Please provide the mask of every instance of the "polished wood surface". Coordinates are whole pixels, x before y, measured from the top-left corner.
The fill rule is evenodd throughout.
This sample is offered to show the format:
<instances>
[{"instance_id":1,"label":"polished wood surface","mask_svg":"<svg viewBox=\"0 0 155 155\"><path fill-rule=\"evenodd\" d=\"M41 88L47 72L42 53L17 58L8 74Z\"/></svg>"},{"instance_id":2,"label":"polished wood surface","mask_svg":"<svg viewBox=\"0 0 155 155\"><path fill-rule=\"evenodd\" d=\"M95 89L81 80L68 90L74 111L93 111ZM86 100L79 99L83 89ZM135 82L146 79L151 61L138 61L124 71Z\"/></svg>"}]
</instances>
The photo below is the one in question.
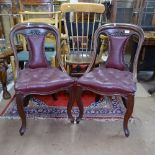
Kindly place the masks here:
<instances>
[{"instance_id":1,"label":"polished wood surface","mask_svg":"<svg viewBox=\"0 0 155 155\"><path fill-rule=\"evenodd\" d=\"M143 47L148 46L155 46L155 32L153 31L148 31L144 32L144 38ZM134 41L137 42L138 41L136 37L134 37Z\"/></svg>"},{"instance_id":2,"label":"polished wood surface","mask_svg":"<svg viewBox=\"0 0 155 155\"><path fill-rule=\"evenodd\" d=\"M155 47L155 32L153 31L151 32L150 30L149 32L145 32L144 39L145 37L144 41L143 46L146 45L154 45Z\"/></svg>"}]
</instances>

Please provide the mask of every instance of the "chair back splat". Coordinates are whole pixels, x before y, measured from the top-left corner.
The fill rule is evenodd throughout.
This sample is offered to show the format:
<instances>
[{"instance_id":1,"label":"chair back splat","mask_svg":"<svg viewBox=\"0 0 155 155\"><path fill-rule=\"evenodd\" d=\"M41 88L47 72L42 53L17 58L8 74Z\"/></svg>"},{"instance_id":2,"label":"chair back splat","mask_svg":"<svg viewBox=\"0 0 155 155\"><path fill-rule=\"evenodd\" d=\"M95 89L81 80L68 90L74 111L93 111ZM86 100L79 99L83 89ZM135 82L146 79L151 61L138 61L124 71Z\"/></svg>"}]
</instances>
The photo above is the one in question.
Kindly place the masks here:
<instances>
[{"instance_id":1,"label":"chair back splat","mask_svg":"<svg viewBox=\"0 0 155 155\"><path fill-rule=\"evenodd\" d=\"M20 129L20 134L23 135L26 129L26 118L25 113L23 107L27 105L29 100L34 94L41 95L46 95L53 94L60 91L64 90L68 92L69 92L69 96L68 109L67 108L68 113L68 117L73 121L73 118L71 114L70 105L72 105L74 101L71 92L73 92L72 88L74 84L74 80L70 77L68 75L65 70L62 61L61 63L60 52L60 35L58 30L53 26L43 23L22 23L15 25L12 29L10 33L10 39L11 47L13 50L15 58L16 68L15 92L16 96L16 102L18 111L22 121L22 125ZM17 39L19 34L25 37L25 40L28 47L29 52L29 57L28 61L23 69L20 69L16 46L16 37ZM55 38L56 46L56 56L58 64L58 68L53 66L51 66L50 62L47 60L44 47L46 35L50 34Z\"/></svg>"},{"instance_id":2,"label":"chair back splat","mask_svg":"<svg viewBox=\"0 0 155 155\"><path fill-rule=\"evenodd\" d=\"M101 96L109 96L110 100L112 98L110 96L119 96L121 97L126 108L126 112L124 118L123 126L125 135L128 137L129 135L128 125L128 121L132 114L134 103L134 96L136 91L137 73L137 64L139 55L144 39L144 34L142 29L138 26L131 24L114 23L112 24L107 24L103 25L96 30L94 37L94 54L91 62L87 70L84 75L77 80L78 87L78 94L81 94L81 90L88 90L100 95ZM93 68L98 50L98 46L100 45L101 35L106 36L108 41L107 59L103 61L99 67ZM78 95L77 102L79 106L80 112L80 117L76 119L78 121L82 118L83 112L83 108L81 99L81 95ZM130 52L132 56L131 60L133 60L133 65L129 60L128 64L125 60L127 49L129 55L129 49L132 49ZM130 43L132 43L133 39L137 41L137 46L133 49ZM136 55L132 55L133 52Z\"/></svg>"}]
</instances>

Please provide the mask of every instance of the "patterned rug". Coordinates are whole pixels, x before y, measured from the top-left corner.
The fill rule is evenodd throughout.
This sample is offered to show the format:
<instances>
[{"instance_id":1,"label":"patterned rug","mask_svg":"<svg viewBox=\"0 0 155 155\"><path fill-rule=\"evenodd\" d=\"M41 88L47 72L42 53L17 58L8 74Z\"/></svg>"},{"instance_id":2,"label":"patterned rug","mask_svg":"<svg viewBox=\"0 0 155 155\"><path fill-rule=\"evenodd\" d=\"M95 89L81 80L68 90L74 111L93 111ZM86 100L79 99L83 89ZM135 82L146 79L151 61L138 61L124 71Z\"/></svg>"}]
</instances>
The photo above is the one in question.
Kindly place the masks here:
<instances>
[{"instance_id":1,"label":"patterned rug","mask_svg":"<svg viewBox=\"0 0 155 155\"><path fill-rule=\"evenodd\" d=\"M101 98L98 102L94 102L94 99L95 95L91 93L85 93L82 98L84 105L84 119L118 119L123 118L125 111L125 109L121 99L118 97L111 97L113 98L105 97ZM32 98L27 107L25 107L25 111L27 116L27 118L40 119L61 118L67 118L67 112L66 107L68 99L67 95L63 93L59 93L57 101L53 100L52 96L36 96ZM13 98L0 115L1 118L18 119L20 119L19 118L15 102L15 97L13 97ZM75 117L77 116L79 112L77 107L75 105L72 111Z\"/></svg>"}]
</instances>

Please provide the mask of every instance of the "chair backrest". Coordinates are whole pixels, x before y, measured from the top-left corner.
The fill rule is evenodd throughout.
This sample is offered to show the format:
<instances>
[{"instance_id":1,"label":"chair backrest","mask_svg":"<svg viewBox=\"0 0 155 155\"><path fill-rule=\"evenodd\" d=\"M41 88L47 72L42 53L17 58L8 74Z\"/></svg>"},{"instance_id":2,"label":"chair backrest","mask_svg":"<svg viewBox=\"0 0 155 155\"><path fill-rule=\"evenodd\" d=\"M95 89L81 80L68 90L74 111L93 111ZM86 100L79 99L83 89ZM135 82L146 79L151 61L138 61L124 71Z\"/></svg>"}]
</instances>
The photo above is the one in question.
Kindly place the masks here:
<instances>
[{"instance_id":1,"label":"chair backrest","mask_svg":"<svg viewBox=\"0 0 155 155\"><path fill-rule=\"evenodd\" d=\"M20 16L20 21L21 23L26 22L34 22L38 23L43 22L48 24L53 25L58 29L59 29L60 34L61 32L61 11L53 12L51 12L51 7L50 5L49 9L44 10L40 9L41 10L36 11L32 9L31 11L27 11L23 9L20 9L24 11L19 12ZM40 0L34 1L25 1L27 0L21 2L24 4L27 4L28 6L30 5L34 5L39 7L40 3L43 3L45 5L49 4L51 1L46 0L42 1L41 0L39 1ZM53 42L53 38L51 36L47 36L49 37L46 37L46 41L47 43L49 42ZM24 50L28 49L26 47L25 40L22 38L19 39L23 42L23 43Z\"/></svg>"},{"instance_id":2,"label":"chair backrest","mask_svg":"<svg viewBox=\"0 0 155 155\"><path fill-rule=\"evenodd\" d=\"M95 3L63 3L60 9L64 15L64 20L66 32L68 35L68 41L70 45L69 50L70 48L70 52L88 52L92 51L93 43L93 38L95 30L100 26L102 21L101 20L105 9L104 5Z\"/></svg>"},{"instance_id":3,"label":"chair backrest","mask_svg":"<svg viewBox=\"0 0 155 155\"><path fill-rule=\"evenodd\" d=\"M19 70L19 63L17 54L17 50L15 44L15 39L18 35L22 35L26 38L25 39L27 42L29 52L29 59L27 63L26 67L31 68L37 68L50 67L51 65L47 60L45 54L44 43L45 45L45 38L49 33L53 35L55 37L56 41L56 57L58 61L58 63L64 72L65 70L61 62L60 53L60 35L57 29L53 26L43 23L21 23L19 24L18 24L11 30L10 35L10 43L14 53L17 70Z\"/></svg>"},{"instance_id":4,"label":"chair backrest","mask_svg":"<svg viewBox=\"0 0 155 155\"><path fill-rule=\"evenodd\" d=\"M100 35L106 35L108 38L108 44L109 42L108 49L108 57L105 63L105 67L110 68L114 68L120 70L126 70L126 65L124 59L125 55L126 47L130 39L131 42L131 39L137 38L137 49L136 47L135 52L136 50L133 63L133 68L134 78L138 77L137 76L137 64L140 51L141 48L144 40L144 33L142 29L139 26L131 24L117 23L113 23L111 24L107 24L103 25L96 30L94 38L94 50L95 52L96 53L99 47L98 47L100 40ZM89 67L88 71L93 66L93 62L92 64ZM95 54L94 55L93 61L94 63L95 59Z\"/></svg>"},{"instance_id":5,"label":"chair backrest","mask_svg":"<svg viewBox=\"0 0 155 155\"><path fill-rule=\"evenodd\" d=\"M53 1L51 0L19 0L20 7L20 11L37 11L37 12L41 11L44 12L42 11L48 12L46 11L50 12L53 11Z\"/></svg>"}]
</instances>

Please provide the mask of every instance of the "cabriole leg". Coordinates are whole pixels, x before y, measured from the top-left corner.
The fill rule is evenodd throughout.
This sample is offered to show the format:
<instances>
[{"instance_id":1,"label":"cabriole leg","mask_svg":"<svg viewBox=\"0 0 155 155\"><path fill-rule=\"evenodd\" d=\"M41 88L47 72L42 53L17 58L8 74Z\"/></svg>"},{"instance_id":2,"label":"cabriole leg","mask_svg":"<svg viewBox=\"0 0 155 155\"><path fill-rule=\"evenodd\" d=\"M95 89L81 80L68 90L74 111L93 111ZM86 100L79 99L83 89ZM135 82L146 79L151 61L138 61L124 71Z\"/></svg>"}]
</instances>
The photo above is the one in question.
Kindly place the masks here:
<instances>
[{"instance_id":1,"label":"cabriole leg","mask_svg":"<svg viewBox=\"0 0 155 155\"><path fill-rule=\"evenodd\" d=\"M83 116L84 109L82 101L82 91L81 87L77 86L76 91L76 97L77 105L79 109L79 115L76 119L76 123L78 124L82 118Z\"/></svg>"},{"instance_id":2,"label":"cabriole leg","mask_svg":"<svg viewBox=\"0 0 155 155\"><path fill-rule=\"evenodd\" d=\"M20 128L19 132L21 136L25 133L26 129L26 116L24 110L24 97L23 96L18 94L17 96L16 94L16 99L17 109L22 122L21 128Z\"/></svg>"},{"instance_id":3,"label":"cabriole leg","mask_svg":"<svg viewBox=\"0 0 155 155\"><path fill-rule=\"evenodd\" d=\"M68 102L67 109L68 118L70 119L71 123L74 123L74 117L72 115L72 108L74 103L75 97L74 93L75 93L74 87L71 87L69 90L69 98Z\"/></svg>"},{"instance_id":4,"label":"cabriole leg","mask_svg":"<svg viewBox=\"0 0 155 155\"><path fill-rule=\"evenodd\" d=\"M133 111L134 103L134 95L130 94L129 96L128 94L127 103L127 108L124 118L123 126L125 135L127 138L130 134L128 127L128 123L129 119L131 116Z\"/></svg>"}]
</instances>

